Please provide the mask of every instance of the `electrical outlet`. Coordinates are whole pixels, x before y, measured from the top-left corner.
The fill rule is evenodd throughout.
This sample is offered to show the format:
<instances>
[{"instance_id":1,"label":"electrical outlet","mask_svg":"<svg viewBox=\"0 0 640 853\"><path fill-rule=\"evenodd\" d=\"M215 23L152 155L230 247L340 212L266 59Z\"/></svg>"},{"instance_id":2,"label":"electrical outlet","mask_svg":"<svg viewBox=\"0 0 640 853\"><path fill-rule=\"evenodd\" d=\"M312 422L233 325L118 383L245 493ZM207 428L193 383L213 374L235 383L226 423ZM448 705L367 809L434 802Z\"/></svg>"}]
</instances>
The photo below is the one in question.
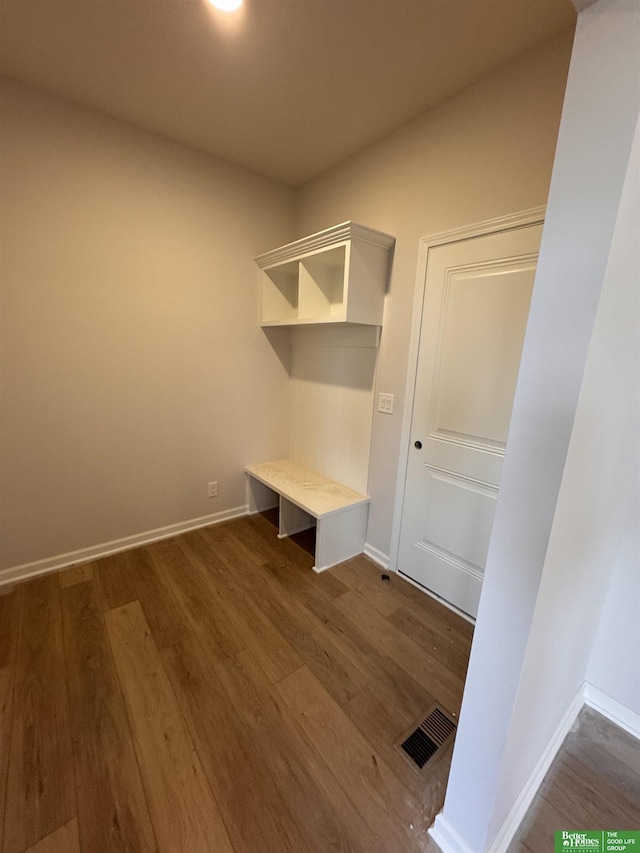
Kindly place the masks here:
<instances>
[{"instance_id":1,"label":"electrical outlet","mask_svg":"<svg viewBox=\"0 0 640 853\"><path fill-rule=\"evenodd\" d=\"M394 404L394 395L389 393L379 393L378 411L384 413L393 414Z\"/></svg>"},{"instance_id":2,"label":"electrical outlet","mask_svg":"<svg viewBox=\"0 0 640 853\"><path fill-rule=\"evenodd\" d=\"M213 498L218 496L218 482L217 481L213 482L208 482L208 498Z\"/></svg>"}]
</instances>

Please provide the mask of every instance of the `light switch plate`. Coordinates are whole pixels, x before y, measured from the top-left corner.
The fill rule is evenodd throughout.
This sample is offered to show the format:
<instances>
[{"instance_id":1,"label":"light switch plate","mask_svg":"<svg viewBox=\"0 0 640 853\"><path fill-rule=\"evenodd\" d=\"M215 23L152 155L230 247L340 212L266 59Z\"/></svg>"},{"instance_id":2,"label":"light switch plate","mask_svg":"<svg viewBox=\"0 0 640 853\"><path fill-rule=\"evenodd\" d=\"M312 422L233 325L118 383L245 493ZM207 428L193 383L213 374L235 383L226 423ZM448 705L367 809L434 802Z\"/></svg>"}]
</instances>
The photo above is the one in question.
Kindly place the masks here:
<instances>
[{"instance_id":1,"label":"light switch plate","mask_svg":"<svg viewBox=\"0 0 640 853\"><path fill-rule=\"evenodd\" d=\"M393 414L394 402L394 395L389 393L379 393L378 411L384 413Z\"/></svg>"}]
</instances>

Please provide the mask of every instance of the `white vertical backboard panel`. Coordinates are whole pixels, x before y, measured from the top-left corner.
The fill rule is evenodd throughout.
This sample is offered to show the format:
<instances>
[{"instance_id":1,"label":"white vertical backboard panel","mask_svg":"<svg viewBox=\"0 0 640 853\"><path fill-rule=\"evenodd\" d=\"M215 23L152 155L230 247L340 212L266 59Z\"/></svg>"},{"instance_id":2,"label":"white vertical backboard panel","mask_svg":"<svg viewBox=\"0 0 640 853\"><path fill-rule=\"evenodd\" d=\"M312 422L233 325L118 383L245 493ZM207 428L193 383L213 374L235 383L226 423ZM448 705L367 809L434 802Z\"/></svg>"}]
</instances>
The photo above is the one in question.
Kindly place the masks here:
<instances>
[{"instance_id":1,"label":"white vertical backboard panel","mask_svg":"<svg viewBox=\"0 0 640 853\"><path fill-rule=\"evenodd\" d=\"M340 404L340 389L338 384L342 371L342 348L294 347L292 351L291 370L291 397L290 458L334 479L339 479L334 475L336 443L339 439L335 423Z\"/></svg>"},{"instance_id":2,"label":"white vertical backboard panel","mask_svg":"<svg viewBox=\"0 0 640 853\"><path fill-rule=\"evenodd\" d=\"M377 350L370 348L344 348L343 354L341 392L342 398L340 428L342 432L338 444L339 452L337 463L340 475L335 478L362 493L368 493L368 475L374 402L374 386Z\"/></svg>"},{"instance_id":3,"label":"white vertical backboard panel","mask_svg":"<svg viewBox=\"0 0 640 853\"><path fill-rule=\"evenodd\" d=\"M291 364L291 413L290 458L362 493L367 493L367 485L372 423L373 397L377 348L373 346L335 346L328 333L325 346L318 338L309 347L298 339L293 341Z\"/></svg>"}]
</instances>

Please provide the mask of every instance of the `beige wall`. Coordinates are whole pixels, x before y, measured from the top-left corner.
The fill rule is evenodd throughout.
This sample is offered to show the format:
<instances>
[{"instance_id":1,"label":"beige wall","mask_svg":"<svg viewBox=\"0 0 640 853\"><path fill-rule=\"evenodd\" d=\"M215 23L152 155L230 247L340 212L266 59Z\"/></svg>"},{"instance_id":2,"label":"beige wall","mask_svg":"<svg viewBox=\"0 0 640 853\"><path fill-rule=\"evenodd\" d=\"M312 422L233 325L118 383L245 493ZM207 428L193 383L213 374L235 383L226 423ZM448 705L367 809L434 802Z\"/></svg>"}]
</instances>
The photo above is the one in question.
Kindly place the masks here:
<instances>
[{"instance_id":1,"label":"beige wall","mask_svg":"<svg viewBox=\"0 0 640 853\"><path fill-rule=\"evenodd\" d=\"M292 239L294 202L290 188L7 80L2 84L1 297L2 346L0 568L14 566L245 505L243 466L247 460L287 454L288 384L287 372L258 326L256 274L253 256ZM219 480L219 498L207 499L206 487L209 480Z\"/></svg>"},{"instance_id":2,"label":"beige wall","mask_svg":"<svg viewBox=\"0 0 640 853\"><path fill-rule=\"evenodd\" d=\"M419 238L546 203L573 35L569 32L512 63L303 187L298 194L298 237L350 218L397 236L390 290L387 296L377 376L377 390L395 394L395 415L374 414L369 490L373 497L368 542L382 554L389 555L394 505Z\"/></svg>"},{"instance_id":3,"label":"beige wall","mask_svg":"<svg viewBox=\"0 0 640 853\"><path fill-rule=\"evenodd\" d=\"M396 235L397 244L380 351L377 388L396 394L396 415L374 414L370 491L373 497L369 542L384 554L389 554L419 237L545 203L571 43L569 34L525 56L297 191L297 227L294 234L294 190L10 81L3 82L2 221L2 408L0 569L46 558L244 505L243 464L288 453L288 377L285 365L257 324L254 255L348 218ZM219 480L220 498L206 499L206 482Z\"/></svg>"}]
</instances>

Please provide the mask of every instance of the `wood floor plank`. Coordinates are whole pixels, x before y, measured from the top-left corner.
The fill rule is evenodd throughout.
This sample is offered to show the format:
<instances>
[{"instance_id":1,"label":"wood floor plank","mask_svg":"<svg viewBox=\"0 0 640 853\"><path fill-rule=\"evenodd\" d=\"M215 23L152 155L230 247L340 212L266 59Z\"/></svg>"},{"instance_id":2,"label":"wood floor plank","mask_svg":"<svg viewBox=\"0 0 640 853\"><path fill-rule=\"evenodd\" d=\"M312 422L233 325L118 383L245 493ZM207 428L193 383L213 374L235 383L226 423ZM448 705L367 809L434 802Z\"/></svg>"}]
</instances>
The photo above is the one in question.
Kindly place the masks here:
<instances>
[{"instance_id":1,"label":"wood floor plank","mask_svg":"<svg viewBox=\"0 0 640 853\"><path fill-rule=\"evenodd\" d=\"M398 716L393 707L381 700L379 692L374 686L368 685L355 697L343 706L344 712L370 744L371 748L377 751L398 778L421 806L420 820L424 829L428 828L432 823L443 802L449 773L452 749L448 748L447 752L430 771L420 774L413 769L394 747L394 743L407 727L403 718ZM411 720L409 726L415 721Z\"/></svg>"},{"instance_id":2,"label":"wood floor plank","mask_svg":"<svg viewBox=\"0 0 640 853\"><path fill-rule=\"evenodd\" d=\"M136 750L159 851L170 853L197 853L204 851L233 853L231 843L180 711L140 605L137 601L108 611L105 616L110 642L128 710Z\"/></svg>"},{"instance_id":3,"label":"wood floor plank","mask_svg":"<svg viewBox=\"0 0 640 853\"><path fill-rule=\"evenodd\" d=\"M352 590L357 593L371 606L436 657L433 647L435 645L442 658L445 651L454 664L459 664L460 670L465 672L473 633L473 625L406 581L396 573L389 573L389 582L381 582L381 570L364 555L361 555L330 570Z\"/></svg>"},{"instance_id":4,"label":"wood floor plank","mask_svg":"<svg viewBox=\"0 0 640 853\"><path fill-rule=\"evenodd\" d=\"M325 571L318 574L315 584L322 594L330 601L338 597L348 591L348 587L337 577L330 571Z\"/></svg>"},{"instance_id":5,"label":"wood floor plank","mask_svg":"<svg viewBox=\"0 0 640 853\"><path fill-rule=\"evenodd\" d=\"M444 665L427 654L424 650L371 607L354 592L349 592L335 600L333 604L358 626L380 649L391 657L453 714L459 713L464 685L463 680L449 671Z\"/></svg>"},{"instance_id":6,"label":"wood floor plank","mask_svg":"<svg viewBox=\"0 0 640 853\"><path fill-rule=\"evenodd\" d=\"M299 603L285 594L275 578L275 571L267 564L257 566L245 552L239 550L234 561L234 578L256 605L277 629L287 643L312 670L339 703L343 703L356 694L367 681L367 675L342 653L333 640L327 627L304 610Z\"/></svg>"},{"instance_id":7,"label":"wood floor plank","mask_svg":"<svg viewBox=\"0 0 640 853\"><path fill-rule=\"evenodd\" d=\"M566 753L581 761L580 762L587 770L589 775L596 774L611 790L616 792L631 803L640 803L640 763L635 770L630 767L628 761L622 761L613 755L599 743L590 743L583 741L577 744L569 740L565 744ZM637 820L640 826L640 809Z\"/></svg>"},{"instance_id":8,"label":"wood floor plank","mask_svg":"<svg viewBox=\"0 0 640 853\"><path fill-rule=\"evenodd\" d=\"M316 601L322 604L328 603L327 597L323 595L315 581L314 575L307 570L299 572L300 564L292 559L285 559L281 557L267 562L262 568L264 577L270 580L276 581L275 588L286 591L287 596L302 603L309 601Z\"/></svg>"},{"instance_id":9,"label":"wood floor plank","mask_svg":"<svg viewBox=\"0 0 640 853\"><path fill-rule=\"evenodd\" d=\"M173 588L162 571L155 566L146 548L140 548L122 554L125 567L152 633L157 648L161 650L187 637L193 630L188 621L187 617L178 600Z\"/></svg>"},{"instance_id":10,"label":"wood floor plank","mask_svg":"<svg viewBox=\"0 0 640 853\"><path fill-rule=\"evenodd\" d=\"M94 561L92 565L93 576L103 611L119 607L136 599L137 595L129 574L128 558L125 556L125 552L121 552Z\"/></svg>"},{"instance_id":11,"label":"wood floor plank","mask_svg":"<svg viewBox=\"0 0 640 853\"><path fill-rule=\"evenodd\" d=\"M359 595L372 607L385 617L393 613L406 603L405 597L395 587L398 582L397 575L384 571L363 555L331 568L331 574L340 580L346 587ZM382 580L383 573L390 579L386 582Z\"/></svg>"},{"instance_id":12,"label":"wood floor plank","mask_svg":"<svg viewBox=\"0 0 640 853\"><path fill-rule=\"evenodd\" d=\"M313 555L306 552L304 548L297 547L300 543L294 538L290 538L282 547L276 539L275 546L269 550L270 559L266 562L273 562L274 557L286 558L292 569L296 573L309 576L311 567L314 561ZM314 575L314 586L330 601L347 591L348 587L334 575L333 571L325 571ZM247 528L261 536L261 544L255 548L260 553L264 553L265 544L274 544L274 526L266 522L262 514L258 514L247 519L243 519ZM292 542L296 544L294 548L289 547Z\"/></svg>"},{"instance_id":13,"label":"wood floor plank","mask_svg":"<svg viewBox=\"0 0 640 853\"><path fill-rule=\"evenodd\" d=\"M640 799L637 795L640 778L640 742L592 709L584 706L571 730L563 742L509 848L509 853L537 853L552 846L554 832L561 830L606 829L633 829L640 825Z\"/></svg>"},{"instance_id":14,"label":"wood floor plank","mask_svg":"<svg viewBox=\"0 0 640 853\"><path fill-rule=\"evenodd\" d=\"M293 580L300 576L307 578L313 574L314 555L299 544L295 537L289 537L281 539L274 538L271 525L259 514L239 519L238 531L234 531L230 539L261 555L263 562L288 568Z\"/></svg>"},{"instance_id":15,"label":"wood floor plank","mask_svg":"<svg viewBox=\"0 0 640 853\"><path fill-rule=\"evenodd\" d=\"M418 613L425 613L438 624L443 624L471 642L474 631L474 623L463 617L448 607L443 602L405 580L400 574L396 572L394 589L406 598L405 605L411 609L412 604L418 605Z\"/></svg>"},{"instance_id":16,"label":"wood floor plank","mask_svg":"<svg viewBox=\"0 0 640 853\"><path fill-rule=\"evenodd\" d=\"M217 663L245 648L245 643L227 617L198 567L191 560L182 537L176 539L155 543L149 547L149 554L155 566L166 578L185 614L193 632L197 634L206 645L209 653Z\"/></svg>"},{"instance_id":17,"label":"wood floor plank","mask_svg":"<svg viewBox=\"0 0 640 853\"><path fill-rule=\"evenodd\" d=\"M68 678L71 727L73 740L78 820L83 853L153 853L156 845L130 732L128 719L110 650L99 602L93 583L81 583L64 588L62 595L64 633Z\"/></svg>"},{"instance_id":18,"label":"wood floor plank","mask_svg":"<svg viewBox=\"0 0 640 853\"><path fill-rule=\"evenodd\" d=\"M162 655L168 674L227 828L236 853L287 853L301 850L301 835L292 821L289 807L265 771L251 735L245 727L221 683L215 668L215 661L207 655L198 637L194 637L164 651Z\"/></svg>"},{"instance_id":19,"label":"wood floor plank","mask_svg":"<svg viewBox=\"0 0 640 853\"><path fill-rule=\"evenodd\" d=\"M332 636L323 618L317 618L305 609L301 595L310 592L323 605L329 604L324 595L317 590L310 587L310 580L296 575L289 562L266 563L259 567L243 558L242 552L236 548L234 564L235 576L245 592L249 595L295 651L300 661L306 663L316 675L327 687L339 703L346 701L364 685L367 677L364 671ZM237 538L233 533L229 538L229 544L233 548ZM293 590L300 594L297 598L290 594ZM244 541L252 541L250 532ZM254 547L259 548L258 543L254 541Z\"/></svg>"},{"instance_id":20,"label":"wood floor plank","mask_svg":"<svg viewBox=\"0 0 640 853\"><path fill-rule=\"evenodd\" d=\"M28 849L25 853L81 853L78 831L77 821L75 818L70 821Z\"/></svg>"},{"instance_id":21,"label":"wood floor plank","mask_svg":"<svg viewBox=\"0 0 640 853\"><path fill-rule=\"evenodd\" d=\"M25 584L14 587L8 594L0 596L0 669L15 661L22 594Z\"/></svg>"},{"instance_id":22,"label":"wood floor plank","mask_svg":"<svg viewBox=\"0 0 640 853\"><path fill-rule=\"evenodd\" d=\"M259 597L254 599L304 662L339 704L349 701L367 682L368 676L336 643L329 628L303 607L282 594L281 590L274 583L266 582Z\"/></svg>"},{"instance_id":23,"label":"wood floor plank","mask_svg":"<svg viewBox=\"0 0 640 853\"><path fill-rule=\"evenodd\" d=\"M459 694L473 626L398 576L382 587L379 568L363 557L318 576L310 570L313 560L298 540L280 540L262 515L233 521L95 562L91 581L87 568L18 585L0 598L0 816L6 788L5 853L78 853L78 830L83 853L134 849L140 802L135 777L137 765L154 837L139 849L150 849L159 826L160 851L213 849L241 853L322 853L326 850L438 853L423 829L441 806L449 756L445 756L424 784L392 749L395 737L418 718L435 698L454 711L447 697ZM636 805L640 798L640 745L592 710L586 708L567 737L537 796L538 817L530 812L510 853L543 853L555 830L638 823ZM114 622L110 638L102 611Z\"/></svg>"},{"instance_id":24,"label":"wood floor plank","mask_svg":"<svg viewBox=\"0 0 640 853\"><path fill-rule=\"evenodd\" d=\"M413 605L413 610L407 606L403 606L392 613L388 616L389 622L399 629L423 648L426 652L445 666L462 679L466 679L470 652L470 641L456 633L443 631L426 612L418 613L417 605Z\"/></svg>"},{"instance_id":25,"label":"wood floor plank","mask_svg":"<svg viewBox=\"0 0 640 853\"><path fill-rule=\"evenodd\" d=\"M543 797L538 797L527 813L518 831L517 837L513 839L508 848L508 853L539 853L546 850L553 851L554 843L554 832L564 830L568 831L591 828L591 824L587 827L580 827L571 819L562 814L548 801Z\"/></svg>"},{"instance_id":26,"label":"wood floor plank","mask_svg":"<svg viewBox=\"0 0 640 853\"><path fill-rule=\"evenodd\" d=\"M328 689L340 705L356 694L367 681L367 674L340 646L334 639L331 631L322 619L318 619L305 609L303 600L288 594L293 588L304 593L309 589L309 580L301 578L290 572L286 562L268 563L259 566L243 557L241 552L237 551L234 566L234 576L298 655ZM315 597L323 603L328 603L322 594L315 590ZM245 541L253 541L249 530L245 536ZM233 542L235 533L229 537Z\"/></svg>"},{"instance_id":27,"label":"wood floor plank","mask_svg":"<svg viewBox=\"0 0 640 853\"><path fill-rule=\"evenodd\" d=\"M288 578L292 589L306 589L312 574L311 567L307 565L306 560L308 555L292 543L289 539L276 540L253 522L247 522L243 529L241 540L239 533L232 534L227 541L230 548L234 549L237 557L241 558L248 544L255 550L260 550L263 556L263 562L260 567L264 571L282 570ZM315 587L317 594L321 594L319 589Z\"/></svg>"},{"instance_id":28,"label":"wood floor plank","mask_svg":"<svg viewBox=\"0 0 640 853\"><path fill-rule=\"evenodd\" d=\"M348 618L330 602L326 602L316 596L305 598L303 612L310 611L325 627L331 634L334 641L342 652L346 656L367 675L367 681L384 701L407 726L434 701L433 696L418 683L378 646L373 644L357 625Z\"/></svg>"},{"instance_id":29,"label":"wood floor plank","mask_svg":"<svg viewBox=\"0 0 640 853\"><path fill-rule=\"evenodd\" d=\"M0 852L3 848L5 817L5 809L10 751L10 740L13 704L13 692L16 654L18 638L22 587L13 587L0 597Z\"/></svg>"},{"instance_id":30,"label":"wood floor plank","mask_svg":"<svg viewBox=\"0 0 640 853\"><path fill-rule=\"evenodd\" d=\"M278 684L276 688L292 712L297 716L302 728L343 786L348 796L379 840L384 850L421 850L426 843L426 835L419 823L420 810L413 799L382 759L307 668L305 666Z\"/></svg>"},{"instance_id":31,"label":"wood floor plank","mask_svg":"<svg viewBox=\"0 0 640 853\"><path fill-rule=\"evenodd\" d=\"M369 680L375 681L375 687L405 720L407 725L433 702L433 697L378 647L374 646L358 627L327 601L317 588L316 581L317 575L305 569L295 571L296 560L291 555L285 559L267 563L262 567L264 579L277 582L277 587L286 594L284 598L293 599L299 602L297 610L306 617L306 624L314 624L324 633L328 633L342 655ZM372 566L366 558L360 558L365 561L361 568L370 578ZM261 527L256 523L256 528L260 537L266 536L269 532L265 523ZM408 603L408 599L394 592L400 603ZM334 693L334 697L341 705L341 697ZM246 537L251 541L251 533L247 532ZM373 577L379 577L374 570Z\"/></svg>"},{"instance_id":32,"label":"wood floor plank","mask_svg":"<svg viewBox=\"0 0 640 853\"><path fill-rule=\"evenodd\" d=\"M302 574L294 575L290 570L292 560L280 561L263 565L263 581L275 581L284 598L296 600L298 615L304 615L307 625L314 624L331 637L333 643L341 653L368 681L375 682L375 688L405 721L407 725L433 702L433 697L379 647L374 645L360 629L320 594L316 588L315 581L318 576L305 570ZM341 695L332 692L337 701L342 704Z\"/></svg>"},{"instance_id":33,"label":"wood floor plank","mask_svg":"<svg viewBox=\"0 0 640 853\"><path fill-rule=\"evenodd\" d=\"M358 626L319 594L315 588L316 574L306 571L301 575L292 576L287 562L267 563L263 570L270 572L264 577L276 581L289 598L296 600L298 613L306 616L307 623L313 622L331 635L333 642L344 656L374 684L375 688L405 721L408 725L433 702L433 697L378 646L374 645ZM334 697L340 703L340 697L334 693Z\"/></svg>"},{"instance_id":34,"label":"wood floor plank","mask_svg":"<svg viewBox=\"0 0 640 853\"><path fill-rule=\"evenodd\" d=\"M192 562L199 570L216 597L219 605L247 647L252 650L254 656L270 680L274 683L292 673L302 665L302 660L286 641L278 630L240 585L236 581L233 574L219 556L220 546L203 535L201 531L195 531L193 536L185 543Z\"/></svg>"},{"instance_id":35,"label":"wood floor plank","mask_svg":"<svg viewBox=\"0 0 640 853\"><path fill-rule=\"evenodd\" d=\"M20 639L17 650L7 790L4 842L4 853L20 853L76 816L72 751L70 733L58 579L53 573L22 585L22 614L20 622Z\"/></svg>"},{"instance_id":36,"label":"wood floor plank","mask_svg":"<svg viewBox=\"0 0 640 853\"><path fill-rule=\"evenodd\" d=\"M564 746L568 752L578 758L594 772L605 773L613 785L618 785L631 792L630 799L640 802L640 740L623 730L589 707L584 707L580 713L577 724L566 738Z\"/></svg>"},{"instance_id":37,"label":"wood floor plank","mask_svg":"<svg viewBox=\"0 0 640 853\"><path fill-rule=\"evenodd\" d=\"M597 829L603 828L625 830L636 829L640 824L640 803L631 801L609 785L603 777L593 775L583 763L565 751L554 761L552 778L545 781L542 791L544 798L553 804L557 810L567 818L577 823L583 828L595 828L588 825L591 818L596 814L599 822Z\"/></svg>"},{"instance_id":38,"label":"wood floor plank","mask_svg":"<svg viewBox=\"0 0 640 853\"><path fill-rule=\"evenodd\" d=\"M70 568L59 571L58 575L60 590L70 586L92 580L93 576L92 562L87 562L78 565L72 566Z\"/></svg>"},{"instance_id":39,"label":"wood floor plank","mask_svg":"<svg viewBox=\"0 0 640 853\"><path fill-rule=\"evenodd\" d=\"M470 650L473 637L474 626L447 608L440 604L430 596L417 590L413 587L409 587L413 594L411 598L406 598L402 607L395 614L405 613L422 626L431 628L435 632L449 641L453 641L452 645L462 652ZM405 587L409 586L406 582L402 582Z\"/></svg>"},{"instance_id":40,"label":"wood floor plank","mask_svg":"<svg viewBox=\"0 0 640 853\"><path fill-rule=\"evenodd\" d=\"M224 541L232 542L244 556L248 557L255 566L262 566L269 560L270 556L260 545L256 545L254 537L246 535L247 531L251 532L252 528L246 519L240 519L230 532Z\"/></svg>"},{"instance_id":41,"label":"wood floor plank","mask_svg":"<svg viewBox=\"0 0 640 853\"><path fill-rule=\"evenodd\" d=\"M280 792L289 809L302 836L299 848L309 852L324 853L329 850L354 851L370 851L377 848L375 838L348 799L345 792L300 732L295 719L282 699L277 700L250 651L246 650L218 665L216 670L221 681L261 758L264 771Z\"/></svg>"},{"instance_id":42,"label":"wood floor plank","mask_svg":"<svg viewBox=\"0 0 640 853\"><path fill-rule=\"evenodd\" d=\"M11 731L13 700L14 674L14 665L9 665L0 669L0 851L3 847L5 806L7 786L9 749Z\"/></svg>"}]
</instances>

